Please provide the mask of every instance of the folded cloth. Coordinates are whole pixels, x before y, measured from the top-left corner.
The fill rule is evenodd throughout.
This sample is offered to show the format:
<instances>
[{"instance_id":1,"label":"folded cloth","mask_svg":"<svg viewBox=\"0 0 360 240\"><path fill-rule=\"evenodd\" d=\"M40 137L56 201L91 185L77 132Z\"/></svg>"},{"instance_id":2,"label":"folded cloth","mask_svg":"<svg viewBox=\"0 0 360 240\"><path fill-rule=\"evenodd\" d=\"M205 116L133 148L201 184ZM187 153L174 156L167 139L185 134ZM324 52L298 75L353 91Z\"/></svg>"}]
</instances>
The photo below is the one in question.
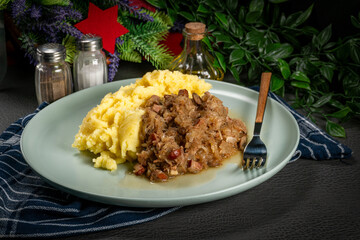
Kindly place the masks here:
<instances>
[{"instance_id":1,"label":"folded cloth","mask_svg":"<svg viewBox=\"0 0 360 240\"><path fill-rule=\"evenodd\" d=\"M305 117L292 108L287 102L280 97L273 93L269 92L268 96L280 103L283 106L293 115L297 122L299 127L300 133L300 140L297 149L294 154L290 160L290 162L296 161L297 159L301 158L317 160L336 159L343 159L351 157L352 151L350 148L339 142L326 133ZM253 90L259 91L259 87L252 87Z\"/></svg>"},{"instance_id":2,"label":"folded cloth","mask_svg":"<svg viewBox=\"0 0 360 240\"><path fill-rule=\"evenodd\" d=\"M56 189L49 185L38 175L33 171L25 161L20 150L20 139L23 129L32 117L48 104L42 103L34 113L20 119L8 127L0 136L0 238L21 238L30 237L34 238L49 237L61 237L84 233L96 232L96 231L113 229L149 221L175 211L179 207L169 208L139 208L112 206L98 203L81 199Z\"/></svg>"},{"instance_id":3,"label":"folded cloth","mask_svg":"<svg viewBox=\"0 0 360 240\"><path fill-rule=\"evenodd\" d=\"M48 237L60 237L112 229L144 222L155 219L178 209L180 207L168 208L136 208L111 206L81 199L56 189L45 183L43 179L33 172L24 159L20 150L19 142L23 129L32 117L48 104L42 103L34 113L20 119L11 125L0 136L0 237L31 237L35 238ZM299 125L300 133L300 143L290 162L294 161L300 158L306 158L318 160L348 158L352 153L351 149L340 143L331 137L289 106L283 99L270 92L269 96L285 107L295 118Z\"/></svg>"}]
</instances>

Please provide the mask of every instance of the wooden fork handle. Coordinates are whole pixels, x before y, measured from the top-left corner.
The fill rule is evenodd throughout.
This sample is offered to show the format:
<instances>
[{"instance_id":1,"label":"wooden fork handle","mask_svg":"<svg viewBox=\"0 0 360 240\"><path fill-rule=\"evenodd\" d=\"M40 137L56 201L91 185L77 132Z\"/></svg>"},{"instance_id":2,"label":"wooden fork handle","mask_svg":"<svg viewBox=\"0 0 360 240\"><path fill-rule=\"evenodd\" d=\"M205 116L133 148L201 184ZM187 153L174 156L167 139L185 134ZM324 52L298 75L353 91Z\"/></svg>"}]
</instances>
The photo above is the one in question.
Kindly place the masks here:
<instances>
[{"instance_id":1,"label":"wooden fork handle","mask_svg":"<svg viewBox=\"0 0 360 240\"><path fill-rule=\"evenodd\" d=\"M261 76L261 81L259 95L257 109L256 118L255 122L258 123L262 123L266 104L267 100L267 97L269 89L272 72L263 72Z\"/></svg>"}]
</instances>

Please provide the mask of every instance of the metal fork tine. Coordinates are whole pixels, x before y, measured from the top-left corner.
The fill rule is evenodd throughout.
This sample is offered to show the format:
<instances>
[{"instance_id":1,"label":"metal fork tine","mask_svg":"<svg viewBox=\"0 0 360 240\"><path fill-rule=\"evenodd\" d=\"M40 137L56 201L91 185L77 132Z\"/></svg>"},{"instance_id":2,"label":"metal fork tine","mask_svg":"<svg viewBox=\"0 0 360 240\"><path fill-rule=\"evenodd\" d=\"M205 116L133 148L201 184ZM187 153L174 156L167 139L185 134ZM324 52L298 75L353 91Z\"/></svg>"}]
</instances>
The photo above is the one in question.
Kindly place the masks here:
<instances>
[{"instance_id":1,"label":"metal fork tine","mask_svg":"<svg viewBox=\"0 0 360 240\"><path fill-rule=\"evenodd\" d=\"M254 134L252 140L249 142L244 151L244 155L243 159L245 160L246 165L243 165L243 170L248 169L259 168L264 166L266 162L267 150L265 145L260 138L260 133L263 120L264 112L265 110L270 83L271 77L271 73L263 73L261 77L261 81L259 95L258 104L256 114L254 130Z\"/></svg>"},{"instance_id":2,"label":"metal fork tine","mask_svg":"<svg viewBox=\"0 0 360 240\"><path fill-rule=\"evenodd\" d=\"M258 159L257 160L256 164L257 168L258 168L262 166L262 164L264 161L263 157L262 157Z\"/></svg>"}]
</instances>

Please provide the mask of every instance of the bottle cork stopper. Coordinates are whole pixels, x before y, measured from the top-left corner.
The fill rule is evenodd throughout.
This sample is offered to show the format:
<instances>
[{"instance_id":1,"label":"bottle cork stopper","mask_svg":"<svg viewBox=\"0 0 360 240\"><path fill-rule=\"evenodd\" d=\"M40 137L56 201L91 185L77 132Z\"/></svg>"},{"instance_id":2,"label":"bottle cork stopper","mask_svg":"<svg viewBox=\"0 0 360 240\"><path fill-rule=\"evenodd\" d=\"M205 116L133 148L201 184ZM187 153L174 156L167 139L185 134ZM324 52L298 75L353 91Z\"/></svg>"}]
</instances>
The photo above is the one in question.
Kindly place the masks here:
<instances>
[{"instance_id":1,"label":"bottle cork stopper","mask_svg":"<svg viewBox=\"0 0 360 240\"><path fill-rule=\"evenodd\" d=\"M203 39L206 30L206 26L204 23L198 22L190 22L185 25L185 30L189 35L190 40L199 40Z\"/></svg>"}]
</instances>

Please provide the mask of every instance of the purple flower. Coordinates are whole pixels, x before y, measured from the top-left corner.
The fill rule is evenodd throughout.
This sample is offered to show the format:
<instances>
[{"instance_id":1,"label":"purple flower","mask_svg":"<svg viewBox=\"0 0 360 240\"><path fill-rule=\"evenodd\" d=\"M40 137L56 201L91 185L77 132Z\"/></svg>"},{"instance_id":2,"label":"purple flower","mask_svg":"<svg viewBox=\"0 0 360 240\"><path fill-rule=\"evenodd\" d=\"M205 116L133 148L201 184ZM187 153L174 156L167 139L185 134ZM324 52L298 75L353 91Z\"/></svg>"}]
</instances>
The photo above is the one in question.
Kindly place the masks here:
<instances>
[{"instance_id":1,"label":"purple flower","mask_svg":"<svg viewBox=\"0 0 360 240\"><path fill-rule=\"evenodd\" d=\"M118 70L119 63L120 61L119 54L117 50L115 50L114 54L109 53L110 58L109 59L110 63L108 66L108 80L109 82L113 81ZM125 41L117 37L116 41L116 45L122 45L124 42Z\"/></svg>"},{"instance_id":2,"label":"purple flower","mask_svg":"<svg viewBox=\"0 0 360 240\"><path fill-rule=\"evenodd\" d=\"M182 32L185 26L185 22L186 24L185 20L181 19L179 19L175 21L173 25L169 31L170 32Z\"/></svg>"},{"instance_id":3,"label":"purple flower","mask_svg":"<svg viewBox=\"0 0 360 240\"><path fill-rule=\"evenodd\" d=\"M51 12L54 19L54 21L62 21L73 20L77 21L82 19L82 14L76 10L72 8L73 6L73 4L71 3L67 6L54 6L51 8Z\"/></svg>"},{"instance_id":4,"label":"purple flower","mask_svg":"<svg viewBox=\"0 0 360 240\"><path fill-rule=\"evenodd\" d=\"M14 0L11 5L12 13L12 17L18 21L16 22L19 22L18 18L24 15L26 11L26 0Z\"/></svg>"},{"instance_id":5,"label":"purple flower","mask_svg":"<svg viewBox=\"0 0 360 240\"><path fill-rule=\"evenodd\" d=\"M61 23L61 24L57 26L62 32L72 36L78 39L80 39L83 35L83 33L73 26L66 22L65 22Z\"/></svg>"},{"instance_id":6,"label":"purple flower","mask_svg":"<svg viewBox=\"0 0 360 240\"><path fill-rule=\"evenodd\" d=\"M149 15L145 12L142 12L141 9L137 9L137 6L129 6L129 1L127 0L114 0L113 2L123 9L124 10L126 10L134 15L136 18L141 19L147 21L153 22L154 21L153 17Z\"/></svg>"},{"instance_id":7,"label":"purple flower","mask_svg":"<svg viewBox=\"0 0 360 240\"><path fill-rule=\"evenodd\" d=\"M41 6L32 5L32 7L30 9L30 14L31 18L33 18L37 20L41 17L42 13L42 9Z\"/></svg>"},{"instance_id":8,"label":"purple flower","mask_svg":"<svg viewBox=\"0 0 360 240\"><path fill-rule=\"evenodd\" d=\"M116 74L117 73L120 60L118 56L119 53L116 51L115 50L114 54L109 53L110 57L109 62L110 60L110 64L108 66L108 80L109 82L113 81Z\"/></svg>"}]
</instances>

